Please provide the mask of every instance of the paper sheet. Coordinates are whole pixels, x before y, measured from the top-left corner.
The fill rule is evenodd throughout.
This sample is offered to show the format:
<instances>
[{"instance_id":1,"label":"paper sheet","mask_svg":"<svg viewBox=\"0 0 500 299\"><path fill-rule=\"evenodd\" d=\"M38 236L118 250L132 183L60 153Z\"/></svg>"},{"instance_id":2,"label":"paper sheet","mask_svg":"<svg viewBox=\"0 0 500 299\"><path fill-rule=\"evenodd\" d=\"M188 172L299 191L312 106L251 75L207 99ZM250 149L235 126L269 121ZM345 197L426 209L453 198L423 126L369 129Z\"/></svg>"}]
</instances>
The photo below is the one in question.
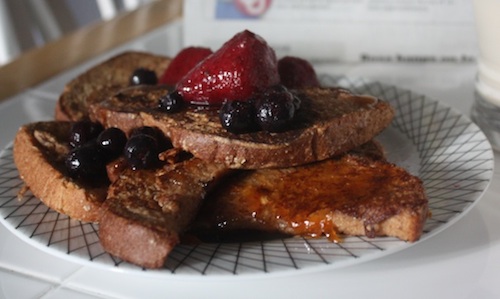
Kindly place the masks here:
<instances>
[{"instance_id":1,"label":"paper sheet","mask_svg":"<svg viewBox=\"0 0 500 299\"><path fill-rule=\"evenodd\" d=\"M293 55L303 57L316 62L349 62L472 63L477 53L476 38L472 2L465 0L229 0L184 0L184 45L199 45L208 46L215 50L237 32L248 29L264 37L275 49L278 56Z\"/></svg>"}]
</instances>

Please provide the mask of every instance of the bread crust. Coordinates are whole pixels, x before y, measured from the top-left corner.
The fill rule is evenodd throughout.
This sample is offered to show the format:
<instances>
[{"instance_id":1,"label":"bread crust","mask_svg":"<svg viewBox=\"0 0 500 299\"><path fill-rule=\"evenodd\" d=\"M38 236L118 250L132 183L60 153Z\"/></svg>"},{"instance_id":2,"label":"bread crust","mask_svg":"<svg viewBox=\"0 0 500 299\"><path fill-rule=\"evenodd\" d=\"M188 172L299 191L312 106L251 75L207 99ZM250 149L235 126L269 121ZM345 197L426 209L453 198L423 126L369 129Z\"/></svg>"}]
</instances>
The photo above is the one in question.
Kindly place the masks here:
<instances>
[{"instance_id":1,"label":"bread crust","mask_svg":"<svg viewBox=\"0 0 500 299\"><path fill-rule=\"evenodd\" d=\"M39 198L44 204L60 213L67 215L71 218L86 222L98 222L100 215L100 208L107 195L107 186L95 187L85 186L70 179L64 171L60 157L69 150L67 146L70 127L70 122L38 122L22 126L18 131L14 141L13 156L21 178L29 188L35 197Z\"/></svg>"},{"instance_id":2,"label":"bread crust","mask_svg":"<svg viewBox=\"0 0 500 299\"><path fill-rule=\"evenodd\" d=\"M139 220L132 218L127 214L123 215L118 213L109 205L104 205L101 217L101 221L99 225L99 240L104 249L109 253L122 259L140 266L148 268L159 268L163 266L168 255L179 242L179 238L178 234L175 230L171 231L159 229L155 226L148 225L144 220Z\"/></svg>"}]
</instances>

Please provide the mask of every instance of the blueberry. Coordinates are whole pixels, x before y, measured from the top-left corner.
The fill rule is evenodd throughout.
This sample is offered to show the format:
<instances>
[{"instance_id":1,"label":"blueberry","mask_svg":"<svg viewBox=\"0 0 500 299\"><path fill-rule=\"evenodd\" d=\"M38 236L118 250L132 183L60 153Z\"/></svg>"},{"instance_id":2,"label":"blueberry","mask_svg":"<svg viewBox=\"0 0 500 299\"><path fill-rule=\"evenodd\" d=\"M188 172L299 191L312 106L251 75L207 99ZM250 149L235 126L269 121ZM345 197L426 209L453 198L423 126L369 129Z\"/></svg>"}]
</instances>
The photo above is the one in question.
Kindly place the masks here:
<instances>
[{"instance_id":1,"label":"blueberry","mask_svg":"<svg viewBox=\"0 0 500 299\"><path fill-rule=\"evenodd\" d=\"M75 148L83 145L92 140L97 138L98 136L104 129L102 125L98 123L89 121L78 121L73 124L70 131L70 137L69 143L71 147Z\"/></svg>"},{"instance_id":2,"label":"blueberry","mask_svg":"<svg viewBox=\"0 0 500 299\"><path fill-rule=\"evenodd\" d=\"M299 110L301 106L301 99L296 95L295 94L293 98L293 102L295 110L295 111Z\"/></svg>"},{"instance_id":3,"label":"blueberry","mask_svg":"<svg viewBox=\"0 0 500 299\"><path fill-rule=\"evenodd\" d=\"M219 118L222 125L227 131L238 134L239 133L246 133L254 131L258 129L257 125L255 121L255 111L254 107L252 103L248 101L228 101L223 104L219 112Z\"/></svg>"},{"instance_id":4,"label":"blueberry","mask_svg":"<svg viewBox=\"0 0 500 299\"><path fill-rule=\"evenodd\" d=\"M131 136L127 142L124 149L124 155L128 162L132 167L134 169L146 169L155 167L159 163L158 154L159 154L158 145L156 139L149 135L143 134L136 134L138 135Z\"/></svg>"},{"instance_id":5,"label":"blueberry","mask_svg":"<svg viewBox=\"0 0 500 299\"><path fill-rule=\"evenodd\" d=\"M284 87L279 86L270 89L260 95L255 102L256 108L256 118L258 123L262 130L270 132L281 132L289 128L290 124L291 124L295 114L296 107L301 105L297 101L296 97Z\"/></svg>"},{"instance_id":6,"label":"blueberry","mask_svg":"<svg viewBox=\"0 0 500 299\"><path fill-rule=\"evenodd\" d=\"M157 128L149 126L140 126L142 127L137 127L131 130L130 135L132 137L138 135L148 135L156 139L160 134L163 134Z\"/></svg>"},{"instance_id":7,"label":"blueberry","mask_svg":"<svg viewBox=\"0 0 500 299\"><path fill-rule=\"evenodd\" d=\"M269 95L274 93L278 93L289 92L288 88L284 85L282 84L277 84L270 87L266 90L263 92L269 94Z\"/></svg>"},{"instance_id":8,"label":"blueberry","mask_svg":"<svg viewBox=\"0 0 500 299\"><path fill-rule=\"evenodd\" d=\"M106 171L104 158L102 151L96 142L89 142L70 151L66 158L65 163L69 176L75 179L90 182L95 182L106 177Z\"/></svg>"},{"instance_id":9,"label":"blueberry","mask_svg":"<svg viewBox=\"0 0 500 299\"><path fill-rule=\"evenodd\" d=\"M125 145L127 141L127 137L123 131L114 127L106 129L100 133L97 139L97 142L103 150L103 152L106 156L108 162L109 161L117 157L121 154Z\"/></svg>"},{"instance_id":10,"label":"blueberry","mask_svg":"<svg viewBox=\"0 0 500 299\"><path fill-rule=\"evenodd\" d=\"M170 113L174 113L178 112L182 109L184 105L184 101L180 93L176 91L169 93L159 99L159 108L163 111Z\"/></svg>"},{"instance_id":11,"label":"blueberry","mask_svg":"<svg viewBox=\"0 0 500 299\"><path fill-rule=\"evenodd\" d=\"M129 80L129 84L132 85L156 85L158 81L158 79L155 72L151 70L144 68L137 68L132 74Z\"/></svg>"},{"instance_id":12,"label":"blueberry","mask_svg":"<svg viewBox=\"0 0 500 299\"><path fill-rule=\"evenodd\" d=\"M130 132L130 136L132 137L136 135L140 135L143 134L148 135L155 139L158 145L158 148L159 152L164 151L173 147L171 142L170 141L163 133L163 132L156 127L146 126L142 126L140 127L135 128Z\"/></svg>"}]
</instances>

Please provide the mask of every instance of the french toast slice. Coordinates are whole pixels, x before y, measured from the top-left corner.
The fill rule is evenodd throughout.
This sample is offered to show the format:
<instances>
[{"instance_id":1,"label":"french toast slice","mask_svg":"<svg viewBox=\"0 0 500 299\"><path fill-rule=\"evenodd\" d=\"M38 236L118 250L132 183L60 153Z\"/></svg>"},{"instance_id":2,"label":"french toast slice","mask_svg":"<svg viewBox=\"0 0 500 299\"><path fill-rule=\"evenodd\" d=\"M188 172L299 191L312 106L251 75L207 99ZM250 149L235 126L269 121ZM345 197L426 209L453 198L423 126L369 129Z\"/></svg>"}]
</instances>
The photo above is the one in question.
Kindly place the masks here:
<instances>
[{"instance_id":1,"label":"french toast slice","mask_svg":"<svg viewBox=\"0 0 500 299\"><path fill-rule=\"evenodd\" d=\"M63 122L47 121L33 123L22 126L18 131L14 140L13 151L14 160L19 172L20 176L32 193L49 207L74 219L89 222L97 222L100 217L100 208L102 203L106 198L108 185L105 181L90 185L71 179L66 171L64 159L70 149L69 144L69 134L71 126L71 122Z\"/></svg>"},{"instance_id":2,"label":"french toast slice","mask_svg":"<svg viewBox=\"0 0 500 299\"><path fill-rule=\"evenodd\" d=\"M342 156L306 165L289 168L242 171L218 186L207 198L193 227L197 234L223 234L237 230L248 229L311 237L326 236L333 241L341 241L340 234L372 237L381 236L392 236L407 241L414 242L420 238L424 224L428 216L428 201L421 180L410 174L406 170L386 161L374 148L374 144L370 143Z\"/></svg>"},{"instance_id":3,"label":"french toast slice","mask_svg":"<svg viewBox=\"0 0 500 299\"><path fill-rule=\"evenodd\" d=\"M67 83L63 91L58 100L55 111L55 119L66 121L70 120L75 121L88 118L88 108L91 103L101 101L118 90L129 85L130 77L134 71L139 68L144 68L154 71L159 78L170 63L170 58L145 52L130 51L122 53L107 60L91 68Z\"/></svg>"},{"instance_id":4,"label":"french toast slice","mask_svg":"<svg viewBox=\"0 0 500 299\"><path fill-rule=\"evenodd\" d=\"M345 90L337 88L309 88L293 91L301 101L301 107L296 113L294 122L288 131L277 133L271 133L263 131L241 134L233 134L224 129L220 123L217 108L210 107L188 106L178 113L162 113L157 107L160 98L169 92L166 86L140 87L123 89L104 101L90 105L90 118L108 127L116 126L128 132L131 126L143 125L157 127L170 139L173 145L186 151L203 160L223 164L230 168L251 169L289 167L318 161L342 154L372 139L390 124L395 113L388 103L372 97L355 95Z\"/></svg>"},{"instance_id":5,"label":"french toast slice","mask_svg":"<svg viewBox=\"0 0 500 299\"><path fill-rule=\"evenodd\" d=\"M227 173L228 169L221 164L208 163L198 159L194 158L173 164L168 164L164 167L154 170L135 170L127 169L119 174L118 178L111 184L107 198L103 205L99 226L99 237L101 244L106 251L129 262L148 268L158 268L163 266L170 251L179 243L180 235L186 231L195 217L204 199L205 195L216 182Z\"/></svg>"}]
</instances>

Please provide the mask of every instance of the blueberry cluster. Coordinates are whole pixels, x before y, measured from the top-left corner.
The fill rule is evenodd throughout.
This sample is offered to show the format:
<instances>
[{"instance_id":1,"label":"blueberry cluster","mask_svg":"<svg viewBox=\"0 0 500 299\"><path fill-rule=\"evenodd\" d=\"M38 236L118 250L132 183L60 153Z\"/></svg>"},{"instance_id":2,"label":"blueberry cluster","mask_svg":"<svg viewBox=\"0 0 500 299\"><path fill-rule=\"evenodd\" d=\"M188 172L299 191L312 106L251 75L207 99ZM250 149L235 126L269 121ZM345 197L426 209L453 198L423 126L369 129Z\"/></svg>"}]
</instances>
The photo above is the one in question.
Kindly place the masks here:
<instances>
[{"instance_id":1,"label":"blueberry cluster","mask_svg":"<svg viewBox=\"0 0 500 299\"><path fill-rule=\"evenodd\" d=\"M91 183L102 181L107 177L105 165L121 153L121 149L126 144L126 136L121 130L114 128L110 128L105 130L101 124L88 121L79 121L72 125L70 133L69 143L72 148L66 158L65 163L70 176L76 179Z\"/></svg>"},{"instance_id":2,"label":"blueberry cluster","mask_svg":"<svg viewBox=\"0 0 500 299\"><path fill-rule=\"evenodd\" d=\"M259 93L255 94L253 98L224 102L220 108L219 113L219 117L222 127L228 131L236 134L253 132L261 130L269 132L281 132L287 130L293 121L296 112L300 107L300 99L296 96L284 86L280 84L269 88ZM175 113L181 111L185 104L184 100L178 91L173 91L160 98L158 104L159 110L169 113Z\"/></svg>"},{"instance_id":3,"label":"blueberry cluster","mask_svg":"<svg viewBox=\"0 0 500 299\"><path fill-rule=\"evenodd\" d=\"M219 116L222 126L231 133L246 133L261 130L269 132L281 132L287 130L293 121L296 112L300 107L300 99L297 97L284 86L280 84L263 91L254 95L253 99L241 101L229 101L224 103L220 109Z\"/></svg>"},{"instance_id":4,"label":"blueberry cluster","mask_svg":"<svg viewBox=\"0 0 500 299\"><path fill-rule=\"evenodd\" d=\"M100 182L107 179L106 164L123 155L130 166L134 169L154 168L159 164L158 155L161 151L165 150L172 146L160 131L155 128L149 127L140 127L133 130L128 139L123 131L114 127L104 129L101 124L89 121L80 121L73 124L70 131L69 142L71 149L65 160L65 164L69 174L72 178L89 183L93 183Z\"/></svg>"}]
</instances>

